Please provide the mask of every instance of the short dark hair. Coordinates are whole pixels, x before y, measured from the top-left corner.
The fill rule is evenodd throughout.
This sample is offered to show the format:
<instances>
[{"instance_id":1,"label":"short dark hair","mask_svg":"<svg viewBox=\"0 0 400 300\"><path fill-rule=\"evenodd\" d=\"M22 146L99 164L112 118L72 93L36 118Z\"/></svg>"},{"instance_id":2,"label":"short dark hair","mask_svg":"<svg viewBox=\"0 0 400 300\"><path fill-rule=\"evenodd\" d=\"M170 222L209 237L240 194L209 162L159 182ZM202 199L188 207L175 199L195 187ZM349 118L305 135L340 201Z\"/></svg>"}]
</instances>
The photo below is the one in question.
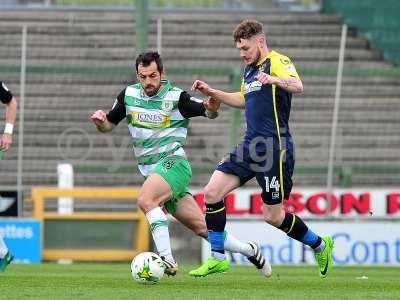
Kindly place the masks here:
<instances>
[{"instance_id":1,"label":"short dark hair","mask_svg":"<svg viewBox=\"0 0 400 300\"><path fill-rule=\"evenodd\" d=\"M241 39L248 39L256 35L263 33L263 25L259 22L255 20L244 20L236 27L233 33L234 42L240 42Z\"/></svg>"},{"instance_id":2,"label":"short dark hair","mask_svg":"<svg viewBox=\"0 0 400 300\"><path fill-rule=\"evenodd\" d=\"M155 62L157 66L158 71L161 73L163 70L163 65L162 60L158 52L154 51L150 51L148 52L144 52L140 54L139 55L136 59L136 72L138 72L138 68L139 64L141 64L145 67L149 66L152 62Z\"/></svg>"}]
</instances>

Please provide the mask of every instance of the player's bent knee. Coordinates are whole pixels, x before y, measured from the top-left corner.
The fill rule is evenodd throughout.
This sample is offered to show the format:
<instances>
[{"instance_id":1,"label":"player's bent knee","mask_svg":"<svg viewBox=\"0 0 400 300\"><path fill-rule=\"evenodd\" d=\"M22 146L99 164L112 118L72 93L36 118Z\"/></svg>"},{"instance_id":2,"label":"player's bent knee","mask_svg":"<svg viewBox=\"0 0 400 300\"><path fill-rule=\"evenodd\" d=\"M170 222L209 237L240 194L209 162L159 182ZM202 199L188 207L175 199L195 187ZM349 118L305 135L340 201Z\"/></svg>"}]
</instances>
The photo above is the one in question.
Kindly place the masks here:
<instances>
[{"instance_id":1,"label":"player's bent knee","mask_svg":"<svg viewBox=\"0 0 400 300\"><path fill-rule=\"evenodd\" d=\"M282 224L282 217L280 213L273 212L269 211L265 211L264 214L264 220L269 224L273 226L278 227Z\"/></svg>"},{"instance_id":2,"label":"player's bent knee","mask_svg":"<svg viewBox=\"0 0 400 300\"><path fill-rule=\"evenodd\" d=\"M209 185L207 185L203 190L206 201L209 202L213 203L217 202L221 200L219 195L218 190L216 187Z\"/></svg>"},{"instance_id":3,"label":"player's bent knee","mask_svg":"<svg viewBox=\"0 0 400 300\"><path fill-rule=\"evenodd\" d=\"M157 205L154 201L149 200L151 199L146 199L145 197L141 196L139 196L137 202L140 209L145 213L146 213L152 209L158 206Z\"/></svg>"}]
</instances>

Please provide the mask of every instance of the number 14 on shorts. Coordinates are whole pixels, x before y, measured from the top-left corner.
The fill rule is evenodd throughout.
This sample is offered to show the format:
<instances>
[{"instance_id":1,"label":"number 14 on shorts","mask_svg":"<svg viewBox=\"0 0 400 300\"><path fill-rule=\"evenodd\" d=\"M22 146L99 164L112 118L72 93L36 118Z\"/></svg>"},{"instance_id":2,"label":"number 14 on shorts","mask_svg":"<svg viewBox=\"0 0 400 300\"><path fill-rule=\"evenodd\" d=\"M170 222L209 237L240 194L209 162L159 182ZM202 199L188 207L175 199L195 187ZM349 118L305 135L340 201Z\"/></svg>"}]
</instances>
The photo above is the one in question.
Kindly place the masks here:
<instances>
[{"instance_id":1,"label":"number 14 on shorts","mask_svg":"<svg viewBox=\"0 0 400 300\"><path fill-rule=\"evenodd\" d=\"M268 176L265 176L265 189L267 193L271 191L272 197L274 199L280 198L279 197L280 186L279 181L278 181L276 176L272 176L270 179ZM275 191L275 192L273 191L274 189Z\"/></svg>"},{"instance_id":2,"label":"number 14 on shorts","mask_svg":"<svg viewBox=\"0 0 400 300\"><path fill-rule=\"evenodd\" d=\"M272 176L272 177L265 176L265 192L267 193L271 193L271 196L272 200L275 200L280 198L280 193L279 193L281 185L279 184L279 180L277 180L276 176Z\"/></svg>"}]
</instances>

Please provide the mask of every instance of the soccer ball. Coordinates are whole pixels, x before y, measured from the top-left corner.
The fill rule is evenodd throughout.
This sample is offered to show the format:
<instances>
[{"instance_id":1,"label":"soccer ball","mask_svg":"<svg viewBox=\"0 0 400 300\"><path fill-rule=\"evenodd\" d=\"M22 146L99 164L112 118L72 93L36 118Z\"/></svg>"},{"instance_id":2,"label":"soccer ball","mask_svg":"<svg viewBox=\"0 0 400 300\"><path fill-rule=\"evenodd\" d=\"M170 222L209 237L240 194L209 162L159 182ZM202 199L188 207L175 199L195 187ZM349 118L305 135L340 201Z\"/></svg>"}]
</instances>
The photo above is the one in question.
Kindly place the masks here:
<instances>
[{"instance_id":1,"label":"soccer ball","mask_svg":"<svg viewBox=\"0 0 400 300\"><path fill-rule=\"evenodd\" d=\"M131 263L131 270L132 276L136 282L143 284L155 284L163 277L165 268L162 260L157 254L150 252L142 252L133 259Z\"/></svg>"}]
</instances>

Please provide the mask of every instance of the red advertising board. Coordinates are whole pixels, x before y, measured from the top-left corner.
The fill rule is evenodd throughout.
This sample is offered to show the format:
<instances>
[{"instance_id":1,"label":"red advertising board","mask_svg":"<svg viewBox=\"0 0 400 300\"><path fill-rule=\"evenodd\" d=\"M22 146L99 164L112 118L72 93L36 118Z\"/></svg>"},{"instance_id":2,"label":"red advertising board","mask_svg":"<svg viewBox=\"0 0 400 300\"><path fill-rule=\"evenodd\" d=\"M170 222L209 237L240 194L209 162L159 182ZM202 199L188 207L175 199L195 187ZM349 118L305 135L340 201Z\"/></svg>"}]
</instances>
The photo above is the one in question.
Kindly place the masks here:
<instances>
[{"instance_id":1,"label":"red advertising board","mask_svg":"<svg viewBox=\"0 0 400 300\"><path fill-rule=\"evenodd\" d=\"M400 218L400 190L384 189L335 189L329 197L327 192L321 189L313 189L299 189L292 192L289 198L284 203L286 210L297 214L301 216L314 217L329 215L347 217L361 216L376 217L391 217ZM237 189L226 196L225 203L227 214L232 215L262 215L262 210L263 202L258 189ZM194 196L199 205L204 209L204 196L198 189Z\"/></svg>"}]
</instances>

